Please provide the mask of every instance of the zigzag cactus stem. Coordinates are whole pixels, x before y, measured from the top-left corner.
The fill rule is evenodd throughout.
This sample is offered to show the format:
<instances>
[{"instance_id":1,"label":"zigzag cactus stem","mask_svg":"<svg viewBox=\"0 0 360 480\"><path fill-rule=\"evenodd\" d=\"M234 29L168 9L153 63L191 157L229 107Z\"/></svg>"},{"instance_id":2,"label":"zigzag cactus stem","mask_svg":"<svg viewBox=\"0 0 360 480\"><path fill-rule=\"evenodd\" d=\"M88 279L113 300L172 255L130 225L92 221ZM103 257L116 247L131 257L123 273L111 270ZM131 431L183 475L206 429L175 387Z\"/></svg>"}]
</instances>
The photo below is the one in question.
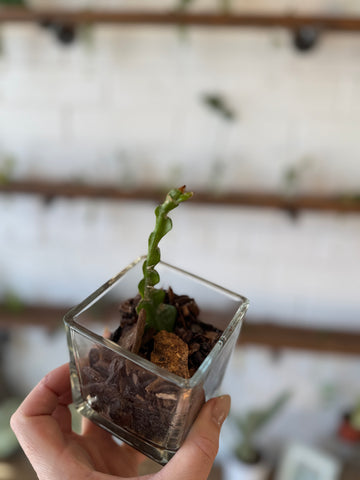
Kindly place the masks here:
<instances>
[{"instance_id":1,"label":"zigzag cactus stem","mask_svg":"<svg viewBox=\"0 0 360 480\"><path fill-rule=\"evenodd\" d=\"M143 308L146 313L146 325L150 326L159 331L162 330L172 331L175 323L176 315L176 308L171 305L164 304L165 291L161 289L156 289L155 285L159 283L160 277L154 267L160 262L160 250L158 246L160 241L172 228L172 220L167 214L181 203L192 197L193 193L185 191L185 186L169 191L164 202L155 209L156 221L154 231L149 235L147 257L143 265L143 277L138 286L139 292L142 298L137 308L138 314Z\"/></svg>"}]
</instances>

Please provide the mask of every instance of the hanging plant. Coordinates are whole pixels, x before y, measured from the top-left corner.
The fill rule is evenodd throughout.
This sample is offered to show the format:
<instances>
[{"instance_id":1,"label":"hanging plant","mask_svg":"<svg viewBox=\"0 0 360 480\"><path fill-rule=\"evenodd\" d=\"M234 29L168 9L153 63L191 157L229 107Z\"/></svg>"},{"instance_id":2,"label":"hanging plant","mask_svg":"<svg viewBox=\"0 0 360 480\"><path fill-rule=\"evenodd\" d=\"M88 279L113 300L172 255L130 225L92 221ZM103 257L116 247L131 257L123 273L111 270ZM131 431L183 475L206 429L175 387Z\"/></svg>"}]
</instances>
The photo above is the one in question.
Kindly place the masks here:
<instances>
[{"instance_id":1,"label":"hanging plant","mask_svg":"<svg viewBox=\"0 0 360 480\"><path fill-rule=\"evenodd\" d=\"M194 4L194 0L179 0L178 6L178 10L183 11L187 9L193 2Z\"/></svg>"},{"instance_id":2,"label":"hanging plant","mask_svg":"<svg viewBox=\"0 0 360 480\"><path fill-rule=\"evenodd\" d=\"M49 20L45 20L40 23L40 26L52 32L57 40L63 45L69 45L73 43L76 39L77 35L77 31L74 25L70 24L67 24L56 22Z\"/></svg>"},{"instance_id":3,"label":"hanging plant","mask_svg":"<svg viewBox=\"0 0 360 480\"><path fill-rule=\"evenodd\" d=\"M15 158L11 155L7 155L0 159L0 184L5 184L10 182L15 166Z\"/></svg>"},{"instance_id":4,"label":"hanging plant","mask_svg":"<svg viewBox=\"0 0 360 480\"><path fill-rule=\"evenodd\" d=\"M297 163L286 168L283 174L283 183L286 194L291 195L297 194L304 180L304 175L314 168L315 159L309 155L302 158Z\"/></svg>"},{"instance_id":5,"label":"hanging plant","mask_svg":"<svg viewBox=\"0 0 360 480\"><path fill-rule=\"evenodd\" d=\"M77 36L78 40L90 50L93 48L95 39L94 36L94 28L92 24L83 24L78 26L77 32Z\"/></svg>"},{"instance_id":6,"label":"hanging plant","mask_svg":"<svg viewBox=\"0 0 360 480\"><path fill-rule=\"evenodd\" d=\"M17 314L23 312L25 308L23 301L20 298L16 293L10 290L6 292L5 292L2 303L5 309L8 313Z\"/></svg>"},{"instance_id":7,"label":"hanging plant","mask_svg":"<svg viewBox=\"0 0 360 480\"><path fill-rule=\"evenodd\" d=\"M224 13L229 14L231 11L232 4L231 0L219 0L219 4L220 10Z\"/></svg>"},{"instance_id":8,"label":"hanging plant","mask_svg":"<svg viewBox=\"0 0 360 480\"><path fill-rule=\"evenodd\" d=\"M313 26L309 25L307 26L303 26L294 31L293 38L293 42L294 46L298 51L303 53L311 50L315 48L318 42L319 38L319 29Z\"/></svg>"},{"instance_id":9,"label":"hanging plant","mask_svg":"<svg viewBox=\"0 0 360 480\"><path fill-rule=\"evenodd\" d=\"M237 118L235 112L230 106L224 97L220 94L204 94L202 98L205 105L214 112L219 115L223 118L228 121L233 121Z\"/></svg>"}]
</instances>

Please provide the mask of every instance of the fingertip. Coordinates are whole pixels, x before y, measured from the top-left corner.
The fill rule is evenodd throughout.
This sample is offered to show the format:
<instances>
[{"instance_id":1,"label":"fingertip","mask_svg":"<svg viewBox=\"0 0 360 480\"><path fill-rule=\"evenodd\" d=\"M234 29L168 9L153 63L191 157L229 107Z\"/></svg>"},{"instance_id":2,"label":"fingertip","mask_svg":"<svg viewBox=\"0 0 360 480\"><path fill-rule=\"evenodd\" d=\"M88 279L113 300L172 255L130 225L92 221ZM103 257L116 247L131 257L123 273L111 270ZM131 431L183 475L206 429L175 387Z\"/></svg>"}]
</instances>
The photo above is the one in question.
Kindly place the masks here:
<instances>
[{"instance_id":1,"label":"fingertip","mask_svg":"<svg viewBox=\"0 0 360 480\"><path fill-rule=\"evenodd\" d=\"M220 428L229 414L231 406L231 397L228 395L224 395L212 398L208 403L211 404L211 412L212 420L216 423L214 424L218 425Z\"/></svg>"},{"instance_id":2,"label":"fingertip","mask_svg":"<svg viewBox=\"0 0 360 480\"><path fill-rule=\"evenodd\" d=\"M18 409L11 415L10 422L10 426L15 435L18 427L18 418L19 416Z\"/></svg>"},{"instance_id":3,"label":"fingertip","mask_svg":"<svg viewBox=\"0 0 360 480\"><path fill-rule=\"evenodd\" d=\"M204 404L183 445L170 462L164 467L169 475L169 478L197 478L199 480L203 480L207 479L219 448L219 440L221 427L229 413L231 405L231 399L229 395L224 395L211 399ZM180 471L182 472L181 477L175 474Z\"/></svg>"}]
</instances>

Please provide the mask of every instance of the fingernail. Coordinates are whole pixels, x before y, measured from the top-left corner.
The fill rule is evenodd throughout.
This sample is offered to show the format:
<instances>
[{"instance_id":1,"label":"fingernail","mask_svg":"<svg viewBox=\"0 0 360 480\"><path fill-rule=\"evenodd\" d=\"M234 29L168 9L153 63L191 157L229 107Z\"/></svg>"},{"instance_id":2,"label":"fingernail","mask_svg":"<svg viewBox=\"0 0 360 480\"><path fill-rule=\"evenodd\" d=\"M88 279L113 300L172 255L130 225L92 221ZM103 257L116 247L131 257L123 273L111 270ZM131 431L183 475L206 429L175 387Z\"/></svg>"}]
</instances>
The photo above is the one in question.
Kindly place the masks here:
<instances>
[{"instance_id":1,"label":"fingernail","mask_svg":"<svg viewBox=\"0 0 360 480\"><path fill-rule=\"evenodd\" d=\"M231 404L231 399L229 395L224 395L214 399L214 403L212 411L212 418L215 423L219 426L221 426L227 417L229 413Z\"/></svg>"}]
</instances>

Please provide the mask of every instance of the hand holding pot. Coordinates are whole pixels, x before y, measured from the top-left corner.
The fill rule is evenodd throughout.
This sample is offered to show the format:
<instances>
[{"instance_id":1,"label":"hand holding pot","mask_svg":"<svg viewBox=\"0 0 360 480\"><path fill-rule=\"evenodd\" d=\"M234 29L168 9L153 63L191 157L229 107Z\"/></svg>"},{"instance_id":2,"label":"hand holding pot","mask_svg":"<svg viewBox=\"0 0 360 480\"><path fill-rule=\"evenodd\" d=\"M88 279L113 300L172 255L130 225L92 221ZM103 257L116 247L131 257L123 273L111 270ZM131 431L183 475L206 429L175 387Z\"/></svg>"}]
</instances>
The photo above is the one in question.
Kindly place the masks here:
<instances>
[{"instance_id":1,"label":"hand holding pot","mask_svg":"<svg viewBox=\"0 0 360 480\"><path fill-rule=\"evenodd\" d=\"M65 364L49 373L31 392L12 417L11 425L25 453L29 459L40 480L61 480L68 478L99 480L111 479L138 478L138 467L145 458L142 454L126 445L118 445L113 439L111 435L84 418L83 433L79 435L71 431L71 416L68 406L72 401L69 374L69 365ZM160 472L141 478L149 480L205 480L208 476L217 452L221 425L229 413L230 405L230 396L224 396L209 400L201 410L182 447L170 461Z\"/></svg>"}]
</instances>

